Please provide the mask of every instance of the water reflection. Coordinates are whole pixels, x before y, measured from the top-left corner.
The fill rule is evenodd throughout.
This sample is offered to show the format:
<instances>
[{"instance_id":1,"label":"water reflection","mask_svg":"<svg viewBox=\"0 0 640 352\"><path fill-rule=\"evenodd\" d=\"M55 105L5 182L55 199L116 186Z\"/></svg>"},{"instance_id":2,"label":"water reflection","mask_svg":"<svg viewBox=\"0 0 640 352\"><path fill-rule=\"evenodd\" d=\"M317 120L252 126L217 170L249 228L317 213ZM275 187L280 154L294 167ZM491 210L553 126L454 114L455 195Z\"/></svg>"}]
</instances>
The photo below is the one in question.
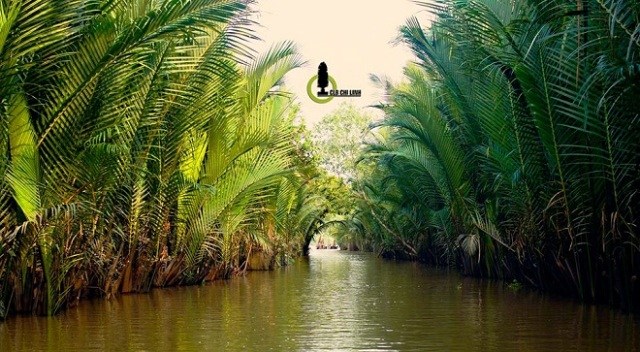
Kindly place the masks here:
<instances>
[{"instance_id":1,"label":"water reflection","mask_svg":"<svg viewBox=\"0 0 640 352\"><path fill-rule=\"evenodd\" d=\"M0 351L344 351L640 351L640 322L638 317L621 314L603 307L582 306L569 301L522 290L515 292L498 283L462 278L455 274L427 268L415 263L398 263L378 260L369 254L328 251L315 251L310 258L304 258L290 268L264 273L251 273L247 277L213 283L207 286L157 290L148 295L127 295L111 301L93 300L53 318L19 317L0 324Z\"/></svg>"}]
</instances>

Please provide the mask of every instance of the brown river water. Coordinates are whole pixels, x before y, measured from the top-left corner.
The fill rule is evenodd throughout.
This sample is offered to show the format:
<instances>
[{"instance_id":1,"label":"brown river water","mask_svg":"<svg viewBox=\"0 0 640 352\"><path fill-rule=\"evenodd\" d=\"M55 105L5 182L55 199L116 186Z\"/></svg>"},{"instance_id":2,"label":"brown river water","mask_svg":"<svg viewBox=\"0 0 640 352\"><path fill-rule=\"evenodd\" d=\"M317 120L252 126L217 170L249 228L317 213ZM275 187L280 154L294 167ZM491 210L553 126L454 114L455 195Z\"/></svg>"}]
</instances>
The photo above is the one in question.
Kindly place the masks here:
<instances>
[{"instance_id":1,"label":"brown river water","mask_svg":"<svg viewBox=\"0 0 640 352\"><path fill-rule=\"evenodd\" d=\"M98 299L85 302L54 317L14 317L0 324L0 351L408 351L640 351L640 317L626 314L604 307L582 305L572 301L523 289L513 290L501 283L461 277L454 271L429 268L417 263L381 260L371 254L325 250L312 252L310 258L300 258L291 266L270 272L256 272L227 281L216 281L204 286L157 289L150 294L127 295L108 301Z\"/></svg>"}]
</instances>

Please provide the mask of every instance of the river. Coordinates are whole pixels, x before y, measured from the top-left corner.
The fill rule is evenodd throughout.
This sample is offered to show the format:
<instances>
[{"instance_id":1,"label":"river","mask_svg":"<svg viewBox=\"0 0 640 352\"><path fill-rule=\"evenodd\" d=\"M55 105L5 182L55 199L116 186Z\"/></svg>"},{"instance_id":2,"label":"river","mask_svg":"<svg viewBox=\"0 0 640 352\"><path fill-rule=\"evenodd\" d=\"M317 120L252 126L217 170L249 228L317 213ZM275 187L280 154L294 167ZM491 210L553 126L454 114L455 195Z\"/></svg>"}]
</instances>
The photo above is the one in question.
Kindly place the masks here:
<instances>
[{"instance_id":1,"label":"river","mask_svg":"<svg viewBox=\"0 0 640 352\"><path fill-rule=\"evenodd\" d=\"M385 261L366 252L312 251L310 258L300 258L290 267L269 272L255 272L227 281L216 281L204 286L157 289L149 294L127 295L108 301L98 299L87 301L54 317L14 317L0 324L0 351L555 351L640 351L640 318L603 307L581 305L570 300L520 289L511 289L500 283L461 277L455 272L429 268L418 263Z\"/></svg>"}]
</instances>

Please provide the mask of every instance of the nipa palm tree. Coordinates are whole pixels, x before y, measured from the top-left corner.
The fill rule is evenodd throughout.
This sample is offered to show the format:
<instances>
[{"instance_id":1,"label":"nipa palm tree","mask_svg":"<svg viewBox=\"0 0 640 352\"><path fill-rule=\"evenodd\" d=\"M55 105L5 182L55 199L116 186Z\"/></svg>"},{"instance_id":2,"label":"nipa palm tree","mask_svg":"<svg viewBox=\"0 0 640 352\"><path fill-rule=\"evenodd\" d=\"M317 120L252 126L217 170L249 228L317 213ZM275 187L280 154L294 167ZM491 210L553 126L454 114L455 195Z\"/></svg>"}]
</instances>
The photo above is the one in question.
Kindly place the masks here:
<instances>
[{"instance_id":1,"label":"nipa palm tree","mask_svg":"<svg viewBox=\"0 0 640 352\"><path fill-rule=\"evenodd\" d=\"M289 143L292 131L285 118L291 101L286 95L274 93L286 72L302 64L292 43L279 44L247 66L241 65L250 33L241 19L247 8L246 1L225 0L181 1L57 1L41 0L28 2L12 1L0 3L0 144L3 148L0 161L0 318L11 312L30 312L52 314L83 296L146 291L155 286L196 283L218 276L238 260L238 245L253 239L246 232L260 219L258 203L275 190L283 175L290 174Z\"/></svg>"},{"instance_id":2,"label":"nipa palm tree","mask_svg":"<svg viewBox=\"0 0 640 352\"><path fill-rule=\"evenodd\" d=\"M391 211L419 214L405 231L414 232L423 257L447 256L469 274L515 279L539 288L561 291L588 301L606 301L632 309L639 308L637 278L640 273L637 226L638 202L634 200L640 185L639 141L633 137L638 130L638 72L640 11L633 1L510 1L470 0L454 2L440 1L424 4L437 18L426 32L414 17L402 28L400 38L415 54L418 62L405 68L406 83L389 86L390 101L384 108L386 119L375 127L383 131L381 140L370 147L364 158L375 161L382 171L381 182L362 180L372 187L379 200L367 204L356 223L365 224L375 220L380 225L367 228L369 238L391 251L406 251L402 238L383 228L386 218L362 220L383 204L394 204Z\"/></svg>"}]
</instances>

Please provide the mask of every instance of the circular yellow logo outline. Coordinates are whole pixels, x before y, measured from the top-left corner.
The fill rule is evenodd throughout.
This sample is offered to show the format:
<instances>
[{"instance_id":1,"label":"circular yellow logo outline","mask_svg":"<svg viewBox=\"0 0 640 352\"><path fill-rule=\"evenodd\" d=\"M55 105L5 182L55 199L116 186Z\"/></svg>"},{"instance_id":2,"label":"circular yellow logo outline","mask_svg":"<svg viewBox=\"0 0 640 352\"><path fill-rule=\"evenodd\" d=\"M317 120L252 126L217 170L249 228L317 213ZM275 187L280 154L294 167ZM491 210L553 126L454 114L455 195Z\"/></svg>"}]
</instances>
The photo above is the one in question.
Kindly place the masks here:
<instances>
[{"instance_id":1,"label":"circular yellow logo outline","mask_svg":"<svg viewBox=\"0 0 640 352\"><path fill-rule=\"evenodd\" d=\"M323 99L321 99L317 97L313 94L312 87L313 82L317 79L318 75L316 74L315 76L311 77L307 84L307 92L310 99L317 103L322 104L326 103L330 101L334 98L333 96ZM328 78L331 84L333 90L337 90L337 84L335 80L329 74Z\"/></svg>"}]
</instances>

